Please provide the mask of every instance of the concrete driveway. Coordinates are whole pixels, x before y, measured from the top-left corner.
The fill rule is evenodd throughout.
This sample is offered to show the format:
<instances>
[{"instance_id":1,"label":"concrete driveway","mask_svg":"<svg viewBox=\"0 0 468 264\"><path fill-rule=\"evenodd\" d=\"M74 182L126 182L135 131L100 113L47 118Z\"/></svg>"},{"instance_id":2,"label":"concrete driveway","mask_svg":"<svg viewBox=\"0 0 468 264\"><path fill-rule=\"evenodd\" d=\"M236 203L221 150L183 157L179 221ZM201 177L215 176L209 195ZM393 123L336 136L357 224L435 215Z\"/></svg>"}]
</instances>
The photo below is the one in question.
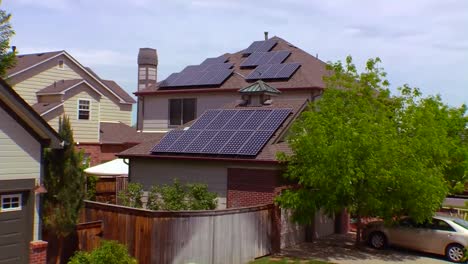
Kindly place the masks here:
<instances>
[{"instance_id":1,"label":"concrete driveway","mask_svg":"<svg viewBox=\"0 0 468 264\"><path fill-rule=\"evenodd\" d=\"M333 263L354 264L371 264L388 263L403 264L401 263L421 264L452 263L445 260L443 256L427 254L400 249L377 250L367 247L357 249L354 245L354 234L349 234L345 235L334 235L322 238L310 243L305 243L289 248L282 250L278 257L289 257L301 259L308 259L308 258L325 261Z\"/></svg>"}]
</instances>

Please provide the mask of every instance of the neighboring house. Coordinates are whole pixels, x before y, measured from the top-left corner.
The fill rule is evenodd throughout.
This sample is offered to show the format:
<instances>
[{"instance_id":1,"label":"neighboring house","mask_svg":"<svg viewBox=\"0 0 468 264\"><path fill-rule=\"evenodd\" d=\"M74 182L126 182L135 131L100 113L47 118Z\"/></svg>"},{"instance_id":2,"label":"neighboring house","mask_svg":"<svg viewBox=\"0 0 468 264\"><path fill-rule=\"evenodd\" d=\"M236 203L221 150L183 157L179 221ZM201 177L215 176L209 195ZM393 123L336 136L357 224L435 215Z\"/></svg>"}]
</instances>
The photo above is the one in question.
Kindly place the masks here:
<instances>
[{"instance_id":1,"label":"neighboring house","mask_svg":"<svg viewBox=\"0 0 468 264\"><path fill-rule=\"evenodd\" d=\"M146 191L153 185L169 184L176 178L185 183L200 183L207 184L209 190L218 194L218 208L233 208L273 203L275 196L290 185L282 176L284 165L277 160L278 152L292 153L284 139L292 123L307 108L309 98L283 98L281 92L260 80L238 91L237 99L220 108L207 110L199 118L165 134L136 146L118 154L119 157L129 159L129 181L141 183ZM321 236L335 232L335 221L321 215L317 218L315 236Z\"/></svg>"},{"instance_id":2,"label":"neighboring house","mask_svg":"<svg viewBox=\"0 0 468 264\"><path fill-rule=\"evenodd\" d=\"M4 80L0 79L0 263L5 264L44 263L47 249L47 242L41 241L40 206L40 194L45 189L41 186L43 171L43 162L42 155L44 147L61 148L61 142L58 135L53 128L46 123Z\"/></svg>"},{"instance_id":3,"label":"neighboring house","mask_svg":"<svg viewBox=\"0 0 468 264\"><path fill-rule=\"evenodd\" d=\"M326 66L324 62L278 37L274 37L263 41L257 41L251 44L247 49L231 54L227 53L215 58L208 58L199 65L189 65L182 72L173 74L164 80L157 82L157 69L158 63L156 50L148 48L140 49L138 57L138 91L135 93L138 97L137 129L145 131L167 131L194 119L208 109L218 108L239 98L236 91L260 79L282 92L281 97L285 99L307 99L312 100L321 94L321 91L324 87L323 76L327 74Z\"/></svg>"},{"instance_id":4,"label":"neighboring house","mask_svg":"<svg viewBox=\"0 0 468 264\"><path fill-rule=\"evenodd\" d=\"M17 65L7 71L7 81L24 100L35 109L37 113L51 125L54 129L58 129L59 118L64 115L68 115L73 129L75 142L80 149L84 149L86 156L90 156L92 165L100 163L109 159L108 157L100 158L103 151L103 130L108 131L103 127L108 122L117 123L130 129L132 116L132 105L136 101L129 95L114 81L101 79L89 68L85 67L65 51L50 52L22 55L17 55ZM128 147L125 142L113 142L116 153Z\"/></svg>"}]
</instances>

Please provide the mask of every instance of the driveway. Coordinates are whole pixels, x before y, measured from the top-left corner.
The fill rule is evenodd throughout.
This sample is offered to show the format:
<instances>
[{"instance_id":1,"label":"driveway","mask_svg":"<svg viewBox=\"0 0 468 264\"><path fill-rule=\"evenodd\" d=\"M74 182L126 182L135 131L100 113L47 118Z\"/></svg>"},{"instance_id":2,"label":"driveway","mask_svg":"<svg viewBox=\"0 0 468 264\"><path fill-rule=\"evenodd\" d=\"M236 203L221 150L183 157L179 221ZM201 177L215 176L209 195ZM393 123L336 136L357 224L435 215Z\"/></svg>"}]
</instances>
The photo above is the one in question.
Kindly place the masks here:
<instances>
[{"instance_id":1,"label":"driveway","mask_svg":"<svg viewBox=\"0 0 468 264\"><path fill-rule=\"evenodd\" d=\"M367 247L357 249L354 245L354 234L348 234L346 235L332 235L315 241L310 243L304 243L282 250L278 256L280 256L302 259L308 259L308 258L325 261L333 263L354 264L368 264L391 263L400 264L404 263L415 264L429 264L452 263L447 261L441 256L427 254L400 249L377 250Z\"/></svg>"}]
</instances>

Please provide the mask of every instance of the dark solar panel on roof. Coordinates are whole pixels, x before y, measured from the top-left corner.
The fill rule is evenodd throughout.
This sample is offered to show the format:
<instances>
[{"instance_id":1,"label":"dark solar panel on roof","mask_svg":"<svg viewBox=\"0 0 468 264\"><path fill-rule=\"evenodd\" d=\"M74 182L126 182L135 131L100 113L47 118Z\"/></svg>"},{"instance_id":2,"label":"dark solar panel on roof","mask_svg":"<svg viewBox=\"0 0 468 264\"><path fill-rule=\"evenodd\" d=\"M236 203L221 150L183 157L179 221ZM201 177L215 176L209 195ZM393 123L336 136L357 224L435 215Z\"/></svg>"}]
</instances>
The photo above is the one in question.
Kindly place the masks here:
<instances>
[{"instance_id":1,"label":"dark solar panel on roof","mask_svg":"<svg viewBox=\"0 0 468 264\"><path fill-rule=\"evenodd\" d=\"M277 41L272 39L268 39L270 40L260 41L256 41L252 43L249 47L242 52L242 54L247 55L256 52L266 52L271 50L277 43Z\"/></svg>"},{"instance_id":2,"label":"dark solar panel on roof","mask_svg":"<svg viewBox=\"0 0 468 264\"><path fill-rule=\"evenodd\" d=\"M223 63L227 62L229 58L224 56L219 56L221 57L212 58L208 58L204 60L201 64L201 65L212 64L216 64Z\"/></svg>"},{"instance_id":3,"label":"dark solar panel on roof","mask_svg":"<svg viewBox=\"0 0 468 264\"><path fill-rule=\"evenodd\" d=\"M286 79L291 77L301 65L298 63L286 63L284 64L268 64L260 65L247 76L246 79L247 80L270 79L272 80L277 79Z\"/></svg>"},{"instance_id":4,"label":"dark solar panel on roof","mask_svg":"<svg viewBox=\"0 0 468 264\"><path fill-rule=\"evenodd\" d=\"M277 64L281 63L290 55L290 51L273 51L269 52L257 52L253 53L240 64L240 67L254 67L259 65L268 64Z\"/></svg>"},{"instance_id":5,"label":"dark solar panel on roof","mask_svg":"<svg viewBox=\"0 0 468 264\"><path fill-rule=\"evenodd\" d=\"M225 109L223 110L209 110L204 113L200 117L189 129L172 131L165 136L158 145L153 148L152 153L174 153L197 154L230 155L257 155L261 149L284 121L290 113L292 109L261 109L257 110L253 109Z\"/></svg>"}]
</instances>

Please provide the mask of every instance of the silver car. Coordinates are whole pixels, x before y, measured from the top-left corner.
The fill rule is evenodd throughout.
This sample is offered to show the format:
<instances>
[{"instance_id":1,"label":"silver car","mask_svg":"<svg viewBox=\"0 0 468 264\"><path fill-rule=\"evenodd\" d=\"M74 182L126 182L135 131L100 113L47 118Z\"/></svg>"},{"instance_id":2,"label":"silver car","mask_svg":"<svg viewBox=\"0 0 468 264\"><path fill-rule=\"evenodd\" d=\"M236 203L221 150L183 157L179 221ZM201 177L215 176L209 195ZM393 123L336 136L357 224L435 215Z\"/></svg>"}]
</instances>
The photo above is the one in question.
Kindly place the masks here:
<instances>
[{"instance_id":1,"label":"silver car","mask_svg":"<svg viewBox=\"0 0 468 264\"><path fill-rule=\"evenodd\" d=\"M373 248L382 249L388 245L392 245L446 256L450 261L459 262L464 258L464 250L468 245L468 222L461 219L442 216L434 216L431 222L420 224L415 223L411 218L404 218L394 225L390 226L385 226L382 221L371 222L363 229L363 236Z\"/></svg>"}]
</instances>

